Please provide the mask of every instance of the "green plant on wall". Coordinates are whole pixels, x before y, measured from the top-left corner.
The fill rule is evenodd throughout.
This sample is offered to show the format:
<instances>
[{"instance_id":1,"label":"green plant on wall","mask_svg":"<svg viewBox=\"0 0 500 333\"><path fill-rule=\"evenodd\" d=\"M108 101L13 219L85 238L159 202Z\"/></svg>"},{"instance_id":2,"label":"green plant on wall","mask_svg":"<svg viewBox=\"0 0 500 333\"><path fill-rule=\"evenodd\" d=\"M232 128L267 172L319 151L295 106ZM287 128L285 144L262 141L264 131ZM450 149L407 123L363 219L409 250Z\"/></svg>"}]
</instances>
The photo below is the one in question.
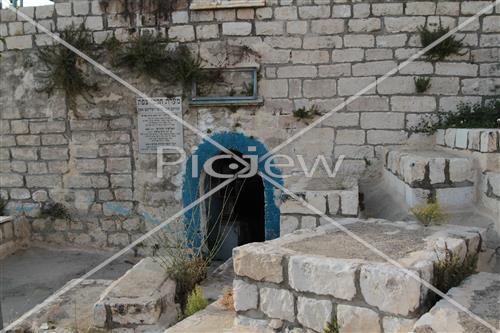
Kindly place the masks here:
<instances>
[{"instance_id":1,"label":"green plant on wall","mask_svg":"<svg viewBox=\"0 0 500 333\"><path fill-rule=\"evenodd\" d=\"M410 128L411 131L418 133L433 134L437 129L456 128L500 128L500 99L486 101L484 105L480 103L470 104L472 103L460 103L458 106L456 111L450 112L439 112L431 116L424 117L415 127Z\"/></svg>"},{"instance_id":2,"label":"green plant on wall","mask_svg":"<svg viewBox=\"0 0 500 333\"><path fill-rule=\"evenodd\" d=\"M90 102L92 97L92 93L98 90L97 84L90 81L82 69L83 59L61 44L42 47L38 47L38 55L45 68L38 73L38 78L41 82L41 87L38 91L47 92L50 96L56 90L63 90L65 94L67 105L73 109L76 107L76 98L81 95L86 101ZM83 24L78 27L72 25L63 30L60 34L61 38L79 50L92 57L94 49L90 33L85 28Z\"/></svg>"},{"instance_id":3,"label":"green plant on wall","mask_svg":"<svg viewBox=\"0 0 500 333\"><path fill-rule=\"evenodd\" d=\"M416 77L418 78L414 78L414 79L416 90L419 93L423 93L427 91L431 86L431 78L429 77Z\"/></svg>"},{"instance_id":4,"label":"green plant on wall","mask_svg":"<svg viewBox=\"0 0 500 333\"><path fill-rule=\"evenodd\" d=\"M217 69L206 70L202 67L202 63L200 58L192 53L187 46L181 45L175 48L167 48L168 40L160 35L154 35L150 33L144 33L139 36L133 37L127 45L123 46L115 39L111 39L105 43L104 47L108 49L114 66L124 66L158 80L158 81L181 85L185 92L190 91L193 82L212 82L215 80L220 80L221 72Z\"/></svg>"},{"instance_id":5,"label":"green plant on wall","mask_svg":"<svg viewBox=\"0 0 500 333\"><path fill-rule=\"evenodd\" d=\"M321 114L320 113L319 109L316 105L312 105L312 106L308 108L304 107L299 108L293 111L293 116L299 120L305 120L312 119L316 116Z\"/></svg>"},{"instance_id":6,"label":"green plant on wall","mask_svg":"<svg viewBox=\"0 0 500 333\"><path fill-rule=\"evenodd\" d=\"M44 218L51 217L49 218L60 219L70 219L70 215L68 210L63 204L55 202L48 202L42 205L40 213L40 217Z\"/></svg>"},{"instance_id":7,"label":"green plant on wall","mask_svg":"<svg viewBox=\"0 0 500 333\"><path fill-rule=\"evenodd\" d=\"M340 327L338 323L337 318L333 317L330 322L327 323L323 333L339 333L340 331Z\"/></svg>"},{"instance_id":8,"label":"green plant on wall","mask_svg":"<svg viewBox=\"0 0 500 333\"><path fill-rule=\"evenodd\" d=\"M454 36L450 36L426 52L426 56L428 61L438 61L442 60L448 56L454 54L458 54L463 46L462 41L460 40L456 40ZM424 48L428 46L449 32L449 28L445 28L440 25L436 30L430 30L424 26L418 29L422 45Z\"/></svg>"}]
</instances>

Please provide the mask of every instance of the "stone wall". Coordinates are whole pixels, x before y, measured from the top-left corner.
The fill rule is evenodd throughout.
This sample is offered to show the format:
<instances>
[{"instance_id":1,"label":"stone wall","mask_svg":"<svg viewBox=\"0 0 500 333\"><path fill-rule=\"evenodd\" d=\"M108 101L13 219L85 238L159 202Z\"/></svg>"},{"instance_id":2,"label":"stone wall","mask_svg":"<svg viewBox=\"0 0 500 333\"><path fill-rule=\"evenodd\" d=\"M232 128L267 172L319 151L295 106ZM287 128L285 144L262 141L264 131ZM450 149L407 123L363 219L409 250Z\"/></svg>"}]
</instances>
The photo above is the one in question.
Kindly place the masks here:
<instances>
[{"instance_id":1,"label":"stone wall","mask_svg":"<svg viewBox=\"0 0 500 333\"><path fill-rule=\"evenodd\" d=\"M430 292L421 281L410 276L410 272L426 281L433 281L433 262L442 257L446 248L459 258L479 253L482 229L458 227L426 229L413 223L375 220L361 222L351 219L338 221L349 229L359 223L365 226L355 229L358 235L366 228L376 226L361 237L398 262L402 268L388 263L377 255L371 258L366 257L363 246L352 246L350 251L341 250L337 252L331 248L338 242L345 246L343 232L331 225L321 227L313 231L296 232L269 242L249 244L233 249L233 262L236 276L233 285L234 304L240 324L265 328L274 332L323 332L326 325L334 318L340 327L340 332L371 332L375 333L410 332L415 322L426 310ZM422 236L422 230L425 234L425 246L412 248L412 234L417 238ZM406 245L398 244L396 240L402 236ZM385 232L387 240L382 239ZM320 245L329 243L324 248Z\"/></svg>"},{"instance_id":2,"label":"stone wall","mask_svg":"<svg viewBox=\"0 0 500 333\"><path fill-rule=\"evenodd\" d=\"M58 32L73 23L83 23L91 31L94 42L99 44L112 35L122 41L145 31L161 31L173 40L187 45L202 57L207 68L222 65L227 67L258 66L260 75L259 94L265 99L262 106L233 108L215 107L195 107L184 101L184 119L207 133L224 130L241 132L253 136L272 148L307 125L292 116L293 109L315 104L325 113L419 50L421 46L417 30L418 26L455 26L489 3L485 1L379 1L358 3L303 0L278 2L269 0L265 7L192 11L186 1L177 1L177 8L166 21L145 12L126 17L118 1L112 1L105 12L98 2L77 1L21 10L51 31ZM0 90L2 145L0 149L1 169L1 196L9 199L8 210L35 218L42 203L48 200L66 203L72 210L72 223L58 225L40 220L34 223L35 239L90 244L101 247L125 245L150 226L158 223L181 208L182 167L165 168L165 178L156 178L156 156L137 153L137 118L134 95L109 78L87 69L99 83L100 91L94 94L92 104L80 98L74 110L68 108L61 93L50 96L36 91L39 64L34 47L51 44L51 39L5 8L0 13L0 74ZM382 146L402 145L428 139L409 130L424 116L443 110L453 110L459 101L482 101L498 94L500 52L497 41L500 33L498 22L500 10L498 6L459 33L466 46L461 54L433 64L423 60L413 63L322 123L281 152L303 155L308 161L323 153L331 163L341 155L346 155L342 171L360 175L382 155ZM182 94L181 88L169 86L128 70L113 69L119 75L142 91L153 97ZM415 94L415 76L432 76L431 89L423 94ZM184 146L188 152L201 141L195 134L184 130ZM253 51L237 60L233 53L246 47ZM108 66L108 59L101 60Z\"/></svg>"}]
</instances>

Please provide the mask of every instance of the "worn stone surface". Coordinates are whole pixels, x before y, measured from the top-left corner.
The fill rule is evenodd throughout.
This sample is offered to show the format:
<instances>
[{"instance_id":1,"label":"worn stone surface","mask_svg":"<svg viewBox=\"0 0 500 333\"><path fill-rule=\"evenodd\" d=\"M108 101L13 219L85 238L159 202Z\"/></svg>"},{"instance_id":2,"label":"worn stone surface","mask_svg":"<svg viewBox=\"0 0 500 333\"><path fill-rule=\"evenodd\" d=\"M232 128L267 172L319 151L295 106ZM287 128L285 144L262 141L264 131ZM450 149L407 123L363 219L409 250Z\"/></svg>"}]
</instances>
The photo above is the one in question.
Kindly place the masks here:
<instances>
[{"instance_id":1,"label":"worn stone surface","mask_svg":"<svg viewBox=\"0 0 500 333\"><path fill-rule=\"evenodd\" d=\"M284 255L287 253L285 250L266 245L250 244L233 249L233 256L234 268L236 275L248 277L258 281L265 281L279 283L283 280L283 272L282 263Z\"/></svg>"},{"instance_id":2,"label":"worn stone surface","mask_svg":"<svg viewBox=\"0 0 500 333\"><path fill-rule=\"evenodd\" d=\"M297 304L297 320L305 327L310 328L318 332L321 332L331 320L333 307L331 302L327 300L318 300L310 298L304 297L298 297Z\"/></svg>"},{"instance_id":3,"label":"worn stone surface","mask_svg":"<svg viewBox=\"0 0 500 333\"><path fill-rule=\"evenodd\" d=\"M236 311L244 311L252 309L257 309L258 303L258 298L259 294L257 286L247 283L242 280L234 280L233 285L233 289L234 307Z\"/></svg>"},{"instance_id":4,"label":"worn stone surface","mask_svg":"<svg viewBox=\"0 0 500 333\"><path fill-rule=\"evenodd\" d=\"M295 317L294 310L295 306L295 302L293 294L289 291L282 289L263 287L259 292L260 303L259 307L261 311L269 317L274 318L291 321L294 321Z\"/></svg>"},{"instance_id":5,"label":"worn stone surface","mask_svg":"<svg viewBox=\"0 0 500 333\"><path fill-rule=\"evenodd\" d=\"M375 311L365 308L341 304L337 306L337 319L342 332L350 333L361 332L370 332L377 333L381 332L380 327L380 320L379 316Z\"/></svg>"}]
</instances>

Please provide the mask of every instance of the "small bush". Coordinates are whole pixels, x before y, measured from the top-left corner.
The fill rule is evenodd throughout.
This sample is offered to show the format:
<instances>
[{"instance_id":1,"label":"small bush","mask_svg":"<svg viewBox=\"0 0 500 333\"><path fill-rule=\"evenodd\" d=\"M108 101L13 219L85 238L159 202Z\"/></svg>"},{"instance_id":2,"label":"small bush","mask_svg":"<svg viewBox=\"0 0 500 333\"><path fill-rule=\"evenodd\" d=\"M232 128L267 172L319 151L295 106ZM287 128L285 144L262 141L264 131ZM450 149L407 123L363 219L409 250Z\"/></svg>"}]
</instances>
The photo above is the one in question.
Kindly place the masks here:
<instances>
[{"instance_id":1,"label":"small bush","mask_svg":"<svg viewBox=\"0 0 500 333\"><path fill-rule=\"evenodd\" d=\"M160 35L154 35L149 33L145 33L137 37L132 38L129 44L123 48L118 41L111 39L103 45L110 51L113 66L124 66L149 76L162 82L167 82L173 84L180 84L186 92L191 90L191 86L193 82L212 82L220 79L220 70L216 69L207 70L202 67L200 58L194 55L185 45L181 45L174 49L167 49L168 40Z\"/></svg>"},{"instance_id":2,"label":"small bush","mask_svg":"<svg viewBox=\"0 0 500 333\"><path fill-rule=\"evenodd\" d=\"M311 119L320 114L318 107L316 105L312 105L310 108L302 107L298 109L293 111L293 116L300 120L305 119Z\"/></svg>"},{"instance_id":3,"label":"small bush","mask_svg":"<svg viewBox=\"0 0 500 333\"><path fill-rule=\"evenodd\" d=\"M458 105L457 111L453 112L440 112L435 115L436 119L433 119L428 117L423 119L418 125L410 129L414 132L419 133L433 134L437 129L456 128L500 128L500 99L488 101L483 105L479 104L481 103L471 104L462 103Z\"/></svg>"},{"instance_id":4,"label":"small bush","mask_svg":"<svg viewBox=\"0 0 500 333\"><path fill-rule=\"evenodd\" d=\"M325 328L324 333L339 333L340 331L340 327L338 323L336 318L331 318L333 319L329 322L327 324Z\"/></svg>"},{"instance_id":5,"label":"small bush","mask_svg":"<svg viewBox=\"0 0 500 333\"><path fill-rule=\"evenodd\" d=\"M203 290L198 286L197 285L188 297L186 307L184 313L186 317L190 316L201 310L205 309L208 305L208 301L204 298Z\"/></svg>"},{"instance_id":6,"label":"small bush","mask_svg":"<svg viewBox=\"0 0 500 333\"><path fill-rule=\"evenodd\" d=\"M423 206L415 207L410 210L420 222L426 226L433 224L441 224L445 222L447 218L446 214L443 211L440 206L437 202L432 202Z\"/></svg>"},{"instance_id":7,"label":"small bush","mask_svg":"<svg viewBox=\"0 0 500 333\"><path fill-rule=\"evenodd\" d=\"M456 40L454 36L450 36L429 50L426 55L428 61L438 61L442 60L448 56L452 54L459 54L460 49L463 47L462 41ZM422 45L424 48L428 46L449 32L449 28L445 28L440 25L436 30L432 31L426 27L422 27L418 28L420 36Z\"/></svg>"},{"instance_id":8,"label":"small bush","mask_svg":"<svg viewBox=\"0 0 500 333\"><path fill-rule=\"evenodd\" d=\"M431 85L430 83L431 79L432 78L426 77L419 77L414 79L416 90L419 93L423 93L429 89Z\"/></svg>"},{"instance_id":9,"label":"small bush","mask_svg":"<svg viewBox=\"0 0 500 333\"><path fill-rule=\"evenodd\" d=\"M6 210L7 200L2 197L0 197L0 216L2 216L6 214Z\"/></svg>"},{"instance_id":10,"label":"small bush","mask_svg":"<svg viewBox=\"0 0 500 333\"><path fill-rule=\"evenodd\" d=\"M438 259L438 261L433 264L433 274L432 285L445 294L447 292L452 288L458 286L464 279L476 272L478 258L478 254L467 255L463 261L450 250L446 246L445 249L444 257ZM429 300L430 306L434 305L441 297L435 293L431 292L429 296Z\"/></svg>"},{"instance_id":11,"label":"small bush","mask_svg":"<svg viewBox=\"0 0 500 333\"><path fill-rule=\"evenodd\" d=\"M42 86L39 91L45 92L51 95L56 90L64 90L67 104L71 108L75 109L77 96L81 96L89 103L93 92L98 90L97 84L91 82L82 70L83 61L80 57L64 46L60 44L42 47L38 47L39 58L46 67L37 74ZM61 32L60 37L65 41L84 53L92 57L94 49L90 32L86 30L83 24L78 27L72 25Z\"/></svg>"},{"instance_id":12,"label":"small bush","mask_svg":"<svg viewBox=\"0 0 500 333\"><path fill-rule=\"evenodd\" d=\"M44 218L49 217L56 219L69 219L70 215L68 210L63 204L55 202L50 202L46 203L41 207L40 216Z\"/></svg>"}]
</instances>

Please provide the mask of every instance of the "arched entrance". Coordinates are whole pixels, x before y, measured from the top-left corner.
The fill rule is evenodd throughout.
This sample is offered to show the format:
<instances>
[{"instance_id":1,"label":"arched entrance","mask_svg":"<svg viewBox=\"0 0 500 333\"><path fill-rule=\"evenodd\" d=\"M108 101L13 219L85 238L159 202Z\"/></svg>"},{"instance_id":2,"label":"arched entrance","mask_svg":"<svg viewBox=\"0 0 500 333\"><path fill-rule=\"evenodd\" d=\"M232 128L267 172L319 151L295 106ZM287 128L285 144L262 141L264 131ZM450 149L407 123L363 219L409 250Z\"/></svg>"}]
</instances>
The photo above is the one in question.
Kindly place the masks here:
<instances>
[{"instance_id":1,"label":"arched entrance","mask_svg":"<svg viewBox=\"0 0 500 333\"><path fill-rule=\"evenodd\" d=\"M233 247L254 241L259 241L273 239L279 236L279 225L280 213L276 203L279 193L272 184L257 175L236 180L200 205L188 211L184 217L185 230L188 243L197 248L201 246L211 248L218 238L220 248L218 252L220 258L227 257ZM210 176L203 172L203 167L207 160L221 153L218 148L207 141L203 141L189 158L187 162L183 188L183 204L186 206L197 200L200 196L224 181ZM216 133L211 138L223 146L240 155L253 155L262 156L268 152L267 148L259 141L240 133L228 132ZM271 176L281 174L277 168L271 167L271 174L267 174L264 162L260 162L257 169L282 185L282 178ZM220 159L212 166L222 171L235 161L231 159Z\"/></svg>"}]
</instances>

